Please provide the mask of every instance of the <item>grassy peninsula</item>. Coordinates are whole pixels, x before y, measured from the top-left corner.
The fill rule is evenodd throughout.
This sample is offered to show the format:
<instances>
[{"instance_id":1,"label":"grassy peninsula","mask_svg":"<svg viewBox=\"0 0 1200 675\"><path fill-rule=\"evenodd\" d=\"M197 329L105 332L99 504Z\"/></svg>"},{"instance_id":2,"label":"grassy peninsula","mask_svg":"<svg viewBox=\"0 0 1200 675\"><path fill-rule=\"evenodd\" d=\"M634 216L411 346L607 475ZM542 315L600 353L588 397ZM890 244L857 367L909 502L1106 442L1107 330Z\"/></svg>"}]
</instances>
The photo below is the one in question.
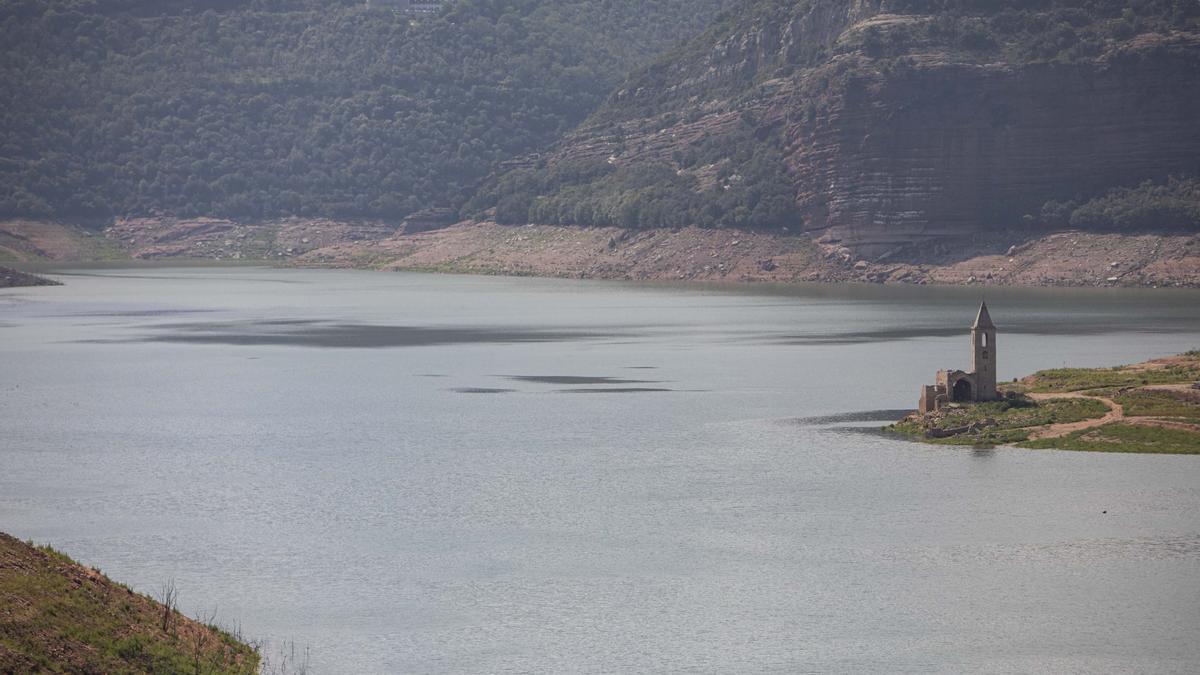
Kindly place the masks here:
<instances>
[{"instance_id":1,"label":"grassy peninsula","mask_svg":"<svg viewBox=\"0 0 1200 675\"><path fill-rule=\"evenodd\" d=\"M32 546L0 532L0 673L50 672L93 673L257 673L261 662L257 651L219 628L184 617L174 607L174 590L168 587L159 601L143 596L50 548Z\"/></svg>"},{"instance_id":2,"label":"grassy peninsula","mask_svg":"<svg viewBox=\"0 0 1200 675\"><path fill-rule=\"evenodd\" d=\"M1112 368L1067 368L1044 370L1002 388L1003 399L995 402L955 404L937 412L911 415L887 429L930 443L965 445L1015 444L1021 447L1089 451L1176 454L1200 454L1200 349L1182 355Z\"/></svg>"}]
</instances>

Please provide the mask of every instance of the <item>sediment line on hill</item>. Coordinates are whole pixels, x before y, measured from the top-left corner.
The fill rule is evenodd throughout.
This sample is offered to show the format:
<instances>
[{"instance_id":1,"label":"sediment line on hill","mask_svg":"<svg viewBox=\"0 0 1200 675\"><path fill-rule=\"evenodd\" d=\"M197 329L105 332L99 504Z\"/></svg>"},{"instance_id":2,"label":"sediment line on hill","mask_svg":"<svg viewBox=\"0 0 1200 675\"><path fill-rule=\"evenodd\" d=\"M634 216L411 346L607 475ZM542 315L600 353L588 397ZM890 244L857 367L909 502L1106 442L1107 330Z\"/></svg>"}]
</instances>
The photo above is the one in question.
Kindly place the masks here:
<instances>
[{"instance_id":1,"label":"sediment line on hill","mask_svg":"<svg viewBox=\"0 0 1200 675\"><path fill-rule=\"evenodd\" d=\"M193 260L260 262L315 267L403 270L542 277L746 283L843 282L1014 286L1200 287L1200 234L999 231L985 236L939 241L873 259L856 258L849 249L818 244L801 233L695 228L627 229L537 225L513 226L467 221L431 231L407 232L401 224L293 218L250 223L206 218L123 219L101 230L33 221L0 221L0 253L19 263L44 261Z\"/></svg>"}]
</instances>

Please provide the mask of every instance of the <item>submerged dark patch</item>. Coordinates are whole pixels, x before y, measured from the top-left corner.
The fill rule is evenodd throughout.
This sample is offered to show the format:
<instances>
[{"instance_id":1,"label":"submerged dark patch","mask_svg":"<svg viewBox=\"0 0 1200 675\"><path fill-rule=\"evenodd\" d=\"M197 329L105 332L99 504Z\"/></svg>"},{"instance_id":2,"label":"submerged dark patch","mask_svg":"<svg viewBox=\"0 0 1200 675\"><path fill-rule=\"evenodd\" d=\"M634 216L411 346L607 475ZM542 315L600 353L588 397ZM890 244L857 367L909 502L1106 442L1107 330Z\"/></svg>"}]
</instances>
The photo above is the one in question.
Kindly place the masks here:
<instances>
[{"instance_id":1,"label":"submerged dark patch","mask_svg":"<svg viewBox=\"0 0 1200 675\"><path fill-rule=\"evenodd\" d=\"M930 338L956 337L963 334L964 327L928 326L896 327L835 333L790 334L767 336L760 338L771 344L821 346L848 345ZM1056 325L1048 321L1018 321L1004 324L1004 332L1011 334L1044 335L1099 335L1113 332L1113 321L1077 321L1070 324ZM1177 330L1165 325L1152 329L1140 327L1139 332L1168 333Z\"/></svg>"},{"instance_id":2,"label":"submerged dark patch","mask_svg":"<svg viewBox=\"0 0 1200 675\"><path fill-rule=\"evenodd\" d=\"M861 411L838 413L829 415L783 420L783 423L810 426L832 424L841 424L857 422L886 422L891 423L901 419L912 413L913 409L886 409L882 410Z\"/></svg>"},{"instance_id":3,"label":"submerged dark patch","mask_svg":"<svg viewBox=\"0 0 1200 675\"><path fill-rule=\"evenodd\" d=\"M508 379L516 381L561 385L592 385L625 384L653 384L659 381L620 378L603 376L502 376Z\"/></svg>"},{"instance_id":4,"label":"submerged dark patch","mask_svg":"<svg viewBox=\"0 0 1200 675\"><path fill-rule=\"evenodd\" d=\"M894 434L879 426L837 426L833 427L827 427L822 431L829 431L841 433L865 435L881 437L894 437Z\"/></svg>"},{"instance_id":5,"label":"submerged dark patch","mask_svg":"<svg viewBox=\"0 0 1200 675\"><path fill-rule=\"evenodd\" d=\"M672 392L676 390L665 388L574 388L557 390L556 393L573 394L623 394Z\"/></svg>"},{"instance_id":6,"label":"submerged dark patch","mask_svg":"<svg viewBox=\"0 0 1200 675\"><path fill-rule=\"evenodd\" d=\"M461 344L486 344L560 342L606 338L612 335L589 332L459 327L443 328L365 324L330 324L301 320L276 320L261 322L186 324L177 324L160 327L161 333L133 340L139 342L198 344L216 344L240 346L288 346L330 348L379 348L431 346Z\"/></svg>"},{"instance_id":7,"label":"submerged dark patch","mask_svg":"<svg viewBox=\"0 0 1200 675\"><path fill-rule=\"evenodd\" d=\"M840 345L903 340L931 337L951 337L962 333L961 329L953 328L929 327L927 328L900 328L850 332L803 335L785 335L769 341L777 344L830 345Z\"/></svg>"},{"instance_id":8,"label":"submerged dark patch","mask_svg":"<svg viewBox=\"0 0 1200 675\"><path fill-rule=\"evenodd\" d=\"M56 318L145 318L192 315L210 313L217 311L209 309L149 309L145 310L121 310L67 313L52 315Z\"/></svg>"}]
</instances>

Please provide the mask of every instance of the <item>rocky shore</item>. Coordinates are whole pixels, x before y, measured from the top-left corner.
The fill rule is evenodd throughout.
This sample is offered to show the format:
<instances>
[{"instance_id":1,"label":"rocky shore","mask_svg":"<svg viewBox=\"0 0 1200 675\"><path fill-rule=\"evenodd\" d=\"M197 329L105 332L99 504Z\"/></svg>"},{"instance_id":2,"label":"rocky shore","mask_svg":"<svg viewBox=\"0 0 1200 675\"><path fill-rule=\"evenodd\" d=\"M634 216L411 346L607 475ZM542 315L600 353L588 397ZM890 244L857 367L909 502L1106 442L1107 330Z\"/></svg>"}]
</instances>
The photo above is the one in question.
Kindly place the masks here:
<instances>
[{"instance_id":1,"label":"rocky shore","mask_svg":"<svg viewBox=\"0 0 1200 675\"><path fill-rule=\"evenodd\" d=\"M54 281L41 277L0 266L0 288L16 287L37 286L60 285L59 282Z\"/></svg>"},{"instance_id":2,"label":"rocky shore","mask_svg":"<svg viewBox=\"0 0 1200 675\"><path fill-rule=\"evenodd\" d=\"M253 223L199 217L195 219L123 219L103 229L27 221L0 221L0 255L20 261L165 260L253 261L304 266L580 278L748 283L845 282L1005 286L1200 287L1200 234L1004 231L958 239L946 239L872 258L859 258L849 249L817 242L802 233L690 228L641 230L533 225L513 226L467 221L428 231L409 231L404 223L356 222L295 218Z\"/></svg>"},{"instance_id":3,"label":"rocky shore","mask_svg":"<svg viewBox=\"0 0 1200 675\"><path fill-rule=\"evenodd\" d=\"M1127 235L1069 232L1035 235L1023 232L1005 233L930 246L928 250L903 251L882 260L856 258L849 249L819 244L802 235L692 228L637 230L543 226L506 226L486 223L461 223L443 230L411 234L401 232L384 240L335 244L297 256L296 264L512 275L649 280L690 280L714 282L847 282L966 285L1200 287L1200 235Z\"/></svg>"}]
</instances>

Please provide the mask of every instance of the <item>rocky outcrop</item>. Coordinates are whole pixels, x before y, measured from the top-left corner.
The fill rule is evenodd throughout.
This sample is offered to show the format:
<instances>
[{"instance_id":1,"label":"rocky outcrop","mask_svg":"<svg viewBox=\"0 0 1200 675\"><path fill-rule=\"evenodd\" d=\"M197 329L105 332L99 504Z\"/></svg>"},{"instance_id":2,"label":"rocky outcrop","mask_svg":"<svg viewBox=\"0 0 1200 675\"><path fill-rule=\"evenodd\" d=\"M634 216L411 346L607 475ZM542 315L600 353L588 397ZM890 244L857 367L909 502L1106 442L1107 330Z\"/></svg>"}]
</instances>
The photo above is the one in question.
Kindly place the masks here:
<instances>
[{"instance_id":1,"label":"rocky outcrop","mask_svg":"<svg viewBox=\"0 0 1200 675\"><path fill-rule=\"evenodd\" d=\"M788 162L809 229L820 231L828 241L842 243L867 256L877 256L913 242L998 228L1018 222L1026 214L1037 214L1045 201L1100 194L1110 187L1200 170L1200 65L1200 42L1193 36L1165 36L1150 49L1129 45L1101 61L1082 64L975 64L933 61L878 73L860 62L858 71L871 73L835 93L828 110L811 121L788 124ZM799 98L794 96L786 105L790 112Z\"/></svg>"},{"instance_id":2,"label":"rocky outcrop","mask_svg":"<svg viewBox=\"0 0 1200 675\"><path fill-rule=\"evenodd\" d=\"M51 286L62 285L57 282L38 276L22 272L5 267L0 266L0 288L38 286Z\"/></svg>"},{"instance_id":3,"label":"rocky outcrop","mask_svg":"<svg viewBox=\"0 0 1200 675\"><path fill-rule=\"evenodd\" d=\"M759 143L780 145L802 222L779 224L809 232L828 244L848 247L857 256L874 259L925 241L997 231L1037 217L1045 201L1095 197L1111 187L1200 172L1200 36L1195 18L1141 16L1131 25L1116 6L1092 15L1051 2L1043 14L1012 11L924 14L904 10L920 2L810 0L761 4L738 22L709 34L673 59L649 67L629 80L591 121L539 159L543 166L601 158L618 167L648 162L674 163L681 173L697 173L678 161L692 146L752 124Z\"/></svg>"}]
</instances>

